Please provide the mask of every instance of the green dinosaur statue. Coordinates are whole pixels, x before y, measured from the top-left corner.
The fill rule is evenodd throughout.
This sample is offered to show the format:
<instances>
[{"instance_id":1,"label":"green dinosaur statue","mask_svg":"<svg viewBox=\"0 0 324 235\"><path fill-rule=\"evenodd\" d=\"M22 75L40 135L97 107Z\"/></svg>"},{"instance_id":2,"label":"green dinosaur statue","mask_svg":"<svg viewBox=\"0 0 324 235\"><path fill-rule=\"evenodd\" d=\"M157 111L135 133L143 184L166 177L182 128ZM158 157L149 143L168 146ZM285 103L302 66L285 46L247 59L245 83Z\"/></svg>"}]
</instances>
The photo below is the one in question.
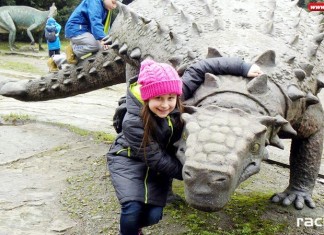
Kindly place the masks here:
<instances>
[{"instance_id":1,"label":"green dinosaur statue","mask_svg":"<svg viewBox=\"0 0 324 235\"><path fill-rule=\"evenodd\" d=\"M0 33L9 33L9 37L8 39L11 52L17 48L14 44L17 30L26 30L29 37L31 41L31 45L35 45L35 41L31 31L40 32L38 33L42 34L48 17L54 17L57 13L57 9L54 2L48 11L41 11L31 7L25 6L6 6L0 7ZM42 37L40 34L39 39L39 49L42 50L41 44L42 42Z\"/></svg>"}]
</instances>

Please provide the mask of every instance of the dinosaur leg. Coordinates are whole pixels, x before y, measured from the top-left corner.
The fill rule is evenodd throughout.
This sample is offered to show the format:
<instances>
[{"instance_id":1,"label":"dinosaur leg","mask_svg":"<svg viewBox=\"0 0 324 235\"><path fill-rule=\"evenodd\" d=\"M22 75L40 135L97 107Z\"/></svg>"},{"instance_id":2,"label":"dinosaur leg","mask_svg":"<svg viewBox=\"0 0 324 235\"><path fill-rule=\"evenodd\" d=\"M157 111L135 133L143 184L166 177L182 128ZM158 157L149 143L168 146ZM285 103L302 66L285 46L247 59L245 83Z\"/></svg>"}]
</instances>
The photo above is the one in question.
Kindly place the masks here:
<instances>
[{"instance_id":1,"label":"dinosaur leg","mask_svg":"<svg viewBox=\"0 0 324 235\"><path fill-rule=\"evenodd\" d=\"M16 35L16 28L14 23L9 13L5 12L0 15L0 18L2 18L1 27L2 28L7 31L9 32L9 37L8 39L9 43L9 47L12 52L15 48L14 44Z\"/></svg>"},{"instance_id":2,"label":"dinosaur leg","mask_svg":"<svg viewBox=\"0 0 324 235\"><path fill-rule=\"evenodd\" d=\"M315 204L311 197L317 176L319 171L323 148L323 137L324 133L323 126L323 111L320 105L313 105L308 108L298 128L298 135L302 134L302 137L298 137L292 140L290 159L290 180L288 188L282 193L276 194L272 199L272 201L277 202L282 201L283 205L289 205L293 203L297 209L302 209L305 203L309 208L314 208Z\"/></svg>"},{"instance_id":3,"label":"dinosaur leg","mask_svg":"<svg viewBox=\"0 0 324 235\"><path fill-rule=\"evenodd\" d=\"M28 35L31 41L31 45L34 45L35 43L34 37L33 36L31 32L31 31L37 27L37 25L36 24L32 24L32 25L28 27L26 31L27 31L27 35Z\"/></svg>"},{"instance_id":4,"label":"dinosaur leg","mask_svg":"<svg viewBox=\"0 0 324 235\"><path fill-rule=\"evenodd\" d=\"M41 31L38 33L38 37L39 49L40 51L44 51L44 48L42 47L43 37L42 38L43 34L43 31Z\"/></svg>"}]
</instances>

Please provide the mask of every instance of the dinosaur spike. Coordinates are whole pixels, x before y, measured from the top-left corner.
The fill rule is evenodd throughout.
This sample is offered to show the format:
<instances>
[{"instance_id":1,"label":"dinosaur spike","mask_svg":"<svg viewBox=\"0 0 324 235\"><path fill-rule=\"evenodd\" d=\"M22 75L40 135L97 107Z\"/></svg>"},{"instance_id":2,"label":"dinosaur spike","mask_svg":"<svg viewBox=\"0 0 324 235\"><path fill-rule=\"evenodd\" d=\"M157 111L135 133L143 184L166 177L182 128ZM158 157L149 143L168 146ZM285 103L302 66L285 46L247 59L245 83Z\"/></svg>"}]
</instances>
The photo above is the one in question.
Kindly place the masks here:
<instances>
[{"instance_id":1,"label":"dinosaur spike","mask_svg":"<svg viewBox=\"0 0 324 235\"><path fill-rule=\"evenodd\" d=\"M314 67L313 65L305 63L303 63L299 65L300 68L305 71L305 72L308 77L311 76L312 71Z\"/></svg>"},{"instance_id":2,"label":"dinosaur spike","mask_svg":"<svg viewBox=\"0 0 324 235\"><path fill-rule=\"evenodd\" d=\"M310 92L308 92L306 96L306 101L307 105L311 105L319 103L319 99Z\"/></svg>"},{"instance_id":3,"label":"dinosaur spike","mask_svg":"<svg viewBox=\"0 0 324 235\"><path fill-rule=\"evenodd\" d=\"M50 89L55 90L59 89L59 84L55 84L50 87L52 88Z\"/></svg>"},{"instance_id":4,"label":"dinosaur spike","mask_svg":"<svg viewBox=\"0 0 324 235\"><path fill-rule=\"evenodd\" d=\"M63 75L66 77L70 76L71 72L69 69L68 71L64 71Z\"/></svg>"},{"instance_id":5,"label":"dinosaur spike","mask_svg":"<svg viewBox=\"0 0 324 235\"><path fill-rule=\"evenodd\" d=\"M275 60L276 56L275 51L271 50L267 50L258 57L255 62L257 64L265 66L275 66Z\"/></svg>"},{"instance_id":6,"label":"dinosaur spike","mask_svg":"<svg viewBox=\"0 0 324 235\"><path fill-rule=\"evenodd\" d=\"M205 73L205 79L204 84L205 86L219 88L219 84L220 82L219 78L215 75L210 73Z\"/></svg>"},{"instance_id":7,"label":"dinosaur spike","mask_svg":"<svg viewBox=\"0 0 324 235\"><path fill-rule=\"evenodd\" d=\"M140 16L140 18L145 25L150 23L152 20L152 19L147 18Z\"/></svg>"},{"instance_id":8,"label":"dinosaur spike","mask_svg":"<svg viewBox=\"0 0 324 235\"><path fill-rule=\"evenodd\" d=\"M132 23L136 25L137 24L140 22L140 16L136 13L132 11L130 11L130 14L132 19Z\"/></svg>"},{"instance_id":9,"label":"dinosaur spike","mask_svg":"<svg viewBox=\"0 0 324 235\"><path fill-rule=\"evenodd\" d=\"M317 81L317 88L318 90L324 87L324 78L323 74L319 74L321 75L317 76L316 83Z\"/></svg>"},{"instance_id":10,"label":"dinosaur spike","mask_svg":"<svg viewBox=\"0 0 324 235\"><path fill-rule=\"evenodd\" d=\"M299 81L303 81L306 77L306 72L304 70L300 69L294 69L294 71L293 71L295 75Z\"/></svg>"},{"instance_id":11,"label":"dinosaur spike","mask_svg":"<svg viewBox=\"0 0 324 235\"><path fill-rule=\"evenodd\" d=\"M174 3L173 0L170 5L171 6L170 9L171 9L173 13L178 11L178 9Z\"/></svg>"},{"instance_id":12,"label":"dinosaur spike","mask_svg":"<svg viewBox=\"0 0 324 235\"><path fill-rule=\"evenodd\" d=\"M92 57L90 58L86 60L91 63L95 61L95 57Z\"/></svg>"},{"instance_id":13,"label":"dinosaur spike","mask_svg":"<svg viewBox=\"0 0 324 235\"><path fill-rule=\"evenodd\" d=\"M270 140L270 145L277 147L283 150L284 150L284 146L280 140L279 136L278 135L274 135Z\"/></svg>"},{"instance_id":14,"label":"dinosaur spike","mask_svg":"<svg viewBox=\"0 0 324 235\"><path fill-rule=\"evenodd\" d=\"M172 31L170 33L169 31L169 36L171 41L175 43L179 42L180 40L179 41L179 37L176 33L175 35Z\"/></svg>"},{"instance_id":15,"label":"dinosaur spike","mask_svg":"<svg viewBox=\"0 0 324 235\"><path fill-rule=\"evenodd\" d=\"M114 62L118 63L122 63L123 61L123 59L121 57L117 56L114 60Z\"/></svg>"},{"instance_id":16,"label":"dinosaur spike","mask_svg":"<svg viewBox=\"0 0 324 235\"><path fill-rule=\"evenodd\" d=\"M112 62L111 61L107 61L103 63L103 67L106 68L108 68L112 66Z\"/></svg>"},{"instance_id":17,"label":"dinosaur spike","mask_svg":"<svg viewBox=\"0 0 324 235\"><path fill-rule=\"evenodd\" d=\"M63 81L63 84L66 85L71 85L72 84L72 80L71 79L67 79Z\"/></svg>"},{"instance_id":18,"label":"dinosaur spike","mask_svg":"<svg viewBox=\"0 0 324 235\"><path fill-rule=\"evenodd\" d=\"M103 50L102 53L104 56L108 55L109 54L108 50Z\"/></svg>"},{"instance_id":19,"label":"dinosaur spike","mask_svg":"<svg viewBox=\"0 0 324 235\"><path fill-rule=\"evenodd\" d=\"M250 81L249 82L247 85L247 89L250 93L255 94L259 94L266 93L268 89L267 85L268 77L266 74L259 75L261 76L256 77Z\"/></svg>"},{"instance_id":20,"label":"dinosaur spike","mask_svg":"<svg viewBox=\"0 0 324 235\"><path fill-rule=\"evenodd\" d=\"M76 71L79 72L84 68L81 66L80 66L76 68Z\"/></svg>"},{"instance_id":21,"label":"dinosaur spike","mask_svg":"<svg viewBox=\"0 0 324 235\"><path fill-rule=\"evenodd\" d=\"M177 68L177 72L180 77L183 75L188 66L188 64L184 64L182 65Z\"/></svg>"},{"instance_id":22,"label":"dinosaur spike","mask_svg":"<svg viewBox=\"0 0 324 235\"><path fill-rule=\"evenodd\" d=\"M44 87L40 89L41 92L45 92L46 91L46 87L45 89Z\"/></svg>"},{"instance_id":23,"label":"dinosaur spike","mask_svg":"<svg viewBox=\"0 0 324 235\"><path fill-rule=\"evenodd\" d=\"M296 44L297 43L299 39L299 35L297 35L293 36L294 37L290 40L289 44L292 45Z\"/></svg>"},{"instance_id":24,"label":"dinosaur spike","mask_svg":"<svg viewBox=\"0 0 324 235\"><path fill-rule=\"evenodd\" d=\"M298 12L297 10L297 13L291 15L295 18L300 18L302 10L301 8Z\"/></svg>"},{"instance_id":25,"label":"dinosaur spike","mask_svg":"<svg viewBox=\"0 0 324 235\"><path fill-rule=\"evenodd\" d=\"M174 66L172 67L177 67L182 63L183 59L183 57L181 56L175 56L171 57L168 61Z\"/></svg>"},{"instance_id":26,"label":"dinosaur spike","mask_svg":"<svg viewBox=\"0 0 324 235\"><path fill-rule=\"evenodd\" d=\"M298 4L299 0L292 0L291 3L292 7L298 7Z\"/></svg>"},{"instance_id":27,"label":"dinosaur spike","mask_svg":"<svg viewBox=\"0 0 324 235\"><path fill-rule=\"evenodd\" d=\"M295 63L294 62L296 58L296 56L292 56L288 58L286 62L289 64Z\"/></svg>"},{"instance_id":28,"label":"dinosaur spike","mask_svg":"<svg viewBox=\"0 0 324 235\"><path fill-rule=\"evenodd\" d=\"M296 20L293 24L293 28L298 28L300 23L300 19Z\"/></svg>"},{"instance_id":29,"label":"dinosaur spike","mask_svg":"<svg viewBox=\"0 0 324 235\"><path fill-rule=\"evenodd\" d=\"M285 133L293 136L297 136L297 133L293 128L289 122L285 124L284 124L280 130Z\"/></svg>"},{"instance_id":30,"label":"dinosaur spike","mask_svg":"<svg viewBox=\"0 0 324 235\"><path fill-rule=\"evenodd\" d=\"M117 39L112 43L111 48L114 49L118 49L119 47L119 40Z\"/></svg>"},{"instance_id":31,"label":"dinosaur spike","mask_svg":"<svg viewBox=\"0 0 324 235\"><path fill-rule=\"evenodd\" d=\"M113 39L114 38L110 37L103 43L106 45L111 45L113 41Z\"/></svg>"},{"instance_id":32,"label":"dinosaur spike","mask_svg":"<svg viewBox=\"0 0 324 235\"><path fill-rule=\"evenodd\" d=\"M192 27L195 33L197 33L199 36L203 31L201 27L201 26L194 22L193 24L192 22Z\"/></svg>"},{"instance_id":33,"label":"dinosaur spike","mask_svg":"<svg viewBox=\"0 0 324 235\"><path fill-rule=\"evenodd\" d=\"M81 80L85 78L86 77L84 73L80 73L77 77L78 80Z\"/></svg>"},{"instance_id":34,"label":"dinosaur spike","mask_svg":"<svg viewBox=\"0 0 324 235\"><path fill-rule=\"evenodd\" d=\"M310 44L308 48L308 55L311 57L315 57L319 46L320 45Z\"/></svg>"},{"instance_id":35,"label":"dinosaur spike","mask_svg":"<svg viewBox=\"0 0 324 235\"><path fill-rule=\"evenodd\" d=\"M272 20L274 17L274 12L275 12L273 8L272 10L270 10L267 14L267 18Z\"/></svg>"},{"instance_id":36,"label":"dinosaur spike","mask_svg":"<svg viewBox=\"0 0 324 235\"><path fill-rule=\"evenodd\" d=\"M89 74L94 75L92 74L97 74L98 72L96 68L94 67L93 67L89 70Z\"/></svg>"},{"instance_id":37,"label":"dinosaur spike","mask_svg":"<svg viewBox=\"0 0 324 235\"><path fill-rule=\"evenodd\" d=\"M215 48L211 47L208 47L208 53L206 57L207 58L222 57L222 56L219 51Z\"/></svg>"},{"instance_id":38,"label":"dinosaur spike","mask_svg":"<svg viewBox=\"0 0 324 235\"><path fill-rule=\"evenodd\" d=\"M133 59L139 60L141 57L141 50L138 48L136 48L132 50L130 54L130 57Z\"/></svg>"},{"instance_id":39,"label":"dinosaur spike","mask_svg":"<svg viewBox=\"0 0 324 235\"><path fill-rule=\"evenodd\" d=\"M119 50L119 54L123 55L127 54L128 47L127 44L123 44Z\"/></svg>"},{"instance_id":40,"label":"dinosaur spike","mask_svg":"<svg viewBox=\"0 0 324 235\"><path fill-rule=\"evenodd\" d=\"M130 10L128 6L124 5L123 5L118 9L120 9L124 16L124 18L128 17L129 16L131 11Z\"/></svg>"},{"instance_id":41,"label":"dinosaur spike","mask_svg":"<svg viewBox=\"0 0 324 235\"><path fill-rule=\"evenodd\" d=\"M280 115L277 115L275 116L276 120L276 126L281 126L285 124L289 123L285 118Z\"/></svg>"},{"instance_id":42,"label":"dinosaur spike","mask_svg":"<svg viewBox=\"0 0 324 235\"><path fill-rule=\"evenodd\" d=\"M267 116L260 116L262 117L258 117L257 120L262 124L266 126L270 126L274 124L276 122L276 118L275 117Z\"/></svg>"},{"instance_id":43,"label":"dinosaur spike","mask_svg":"<svg viewBox=\"0 0 324 235\"><path fill-rule=\"evenodd\" d=\"M316 44L320 45L324 38L324 33L321 33L317 35L314 37L314 40Z\"/></svg>"},{"instance_id":44,"label":"dinosaur spike","mask_svg":"<svg viewBox=\"0 0 324 235\"><path fill-rule=\"evenodd\" d=\"M181 14L181 19L186 22L191 22L192 21L191 17L182 10L181 9L180 16Z\"/></svg>"},{"instance_id":45,"label":"dinosaur spike","mask_svg":"<svg viewBox=\"0 0 324 235\"><path fill-rule=\"evenodd\" d=\"M205 10L206 8L207 14L213 14L213 8L210 4L206 3L208 4L204 5Z\"/></svg>"},{"instance_id":46,"label":"dinosaur spike","mask_svg":"<svg viewBox=\"0 0 324 235\"><path fill-rule=\"evenodd\" d=\"M271 34L273 31L273 21L271 21L267 23L264 25L264 33L267 34Z\"/></svg>"},{"instance_id":47,"label":"dinosaur spike","mask_svg":"<svg viewBox=\"0 0 324 235\"><path fill-rule=\"evenodd\" d=\"M169 33L170 31L168 27L163 26L159 23L156 24L158 25L156 25L158 29L158 31L160 34L163 33Z\"/></svg>"},{"instance_id":48,"label":"dinosaur spike","mask_svg":"<svg viewBox=\"0 0 324 235\"><path fill-rule=\"evenodd\" d=\"M223 30L224 28L224 22L218 19L217 18L214 22L214 28L217 30Z\"/></svg>"},{"instance_id":49,"label":"dinosaur spike","mask_svg":"<svg viewBox=\"0 0 324 235\"><path fill-rule=\"evenodd\" d=\"M289 85L287 90L288 96L292 101L295 101L301 98L305 97L305 95L302 91L298 89L296 85L292 84L293 85Z\"/></svg>"}]
</instances>

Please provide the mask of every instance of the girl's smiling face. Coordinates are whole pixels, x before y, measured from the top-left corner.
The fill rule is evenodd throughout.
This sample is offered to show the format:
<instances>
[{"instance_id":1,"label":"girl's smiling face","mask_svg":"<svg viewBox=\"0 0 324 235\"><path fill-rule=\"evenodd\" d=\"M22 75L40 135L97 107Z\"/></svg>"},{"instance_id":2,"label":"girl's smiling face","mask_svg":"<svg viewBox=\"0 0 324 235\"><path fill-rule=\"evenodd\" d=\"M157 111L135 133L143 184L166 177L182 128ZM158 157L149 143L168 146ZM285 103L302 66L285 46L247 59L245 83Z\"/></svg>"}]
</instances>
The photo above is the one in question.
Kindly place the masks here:
<instances>
[{"instance_id":1,"label":"girl's smiling face","mask_svg":"<svg viewBox=\"0 0 324 235\"><path fill-rule=\"evenodd\" d=\"M150 110L159 117L162 118L164 118L168 116L170 112L171 112L175 109L177 102L177 95L175 94L167 94L165 95L157 96L150 99L149 98L148 105Z\"/></svg>"}]
</instances>

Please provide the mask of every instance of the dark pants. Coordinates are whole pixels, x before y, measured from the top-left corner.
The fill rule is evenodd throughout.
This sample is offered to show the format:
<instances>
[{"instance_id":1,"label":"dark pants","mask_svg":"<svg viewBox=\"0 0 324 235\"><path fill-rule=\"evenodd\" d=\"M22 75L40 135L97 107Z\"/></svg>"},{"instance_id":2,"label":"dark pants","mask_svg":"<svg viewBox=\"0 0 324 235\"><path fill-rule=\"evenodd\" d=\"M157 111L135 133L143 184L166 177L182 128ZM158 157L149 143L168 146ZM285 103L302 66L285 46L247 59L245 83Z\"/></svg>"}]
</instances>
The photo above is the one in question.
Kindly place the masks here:
<instances>
[{"instance_id":1,"label":"dark pants","mask_svg":"<svg viewBox=\"0 0 324 235\"><path fill-rule=\"evenodd\" d=\"M136 201L131 201L129 202L123 203L121 207L120 228L121 235L138 235L138 229L155 224L159 222L162 218L163 207L150 205L146 204Z\"/></svg>"},{"instance_id":2,"label":"dark pants","mask_svg":"<svg viewBox=\"0 0 324 235\"><path fill-rule=\"evenodd\" d=\"M60 54L60 49L55 49L57 50L49 50L49 57L53 57L51 56L56 55Z\"/></svg>"}]
</instances>

